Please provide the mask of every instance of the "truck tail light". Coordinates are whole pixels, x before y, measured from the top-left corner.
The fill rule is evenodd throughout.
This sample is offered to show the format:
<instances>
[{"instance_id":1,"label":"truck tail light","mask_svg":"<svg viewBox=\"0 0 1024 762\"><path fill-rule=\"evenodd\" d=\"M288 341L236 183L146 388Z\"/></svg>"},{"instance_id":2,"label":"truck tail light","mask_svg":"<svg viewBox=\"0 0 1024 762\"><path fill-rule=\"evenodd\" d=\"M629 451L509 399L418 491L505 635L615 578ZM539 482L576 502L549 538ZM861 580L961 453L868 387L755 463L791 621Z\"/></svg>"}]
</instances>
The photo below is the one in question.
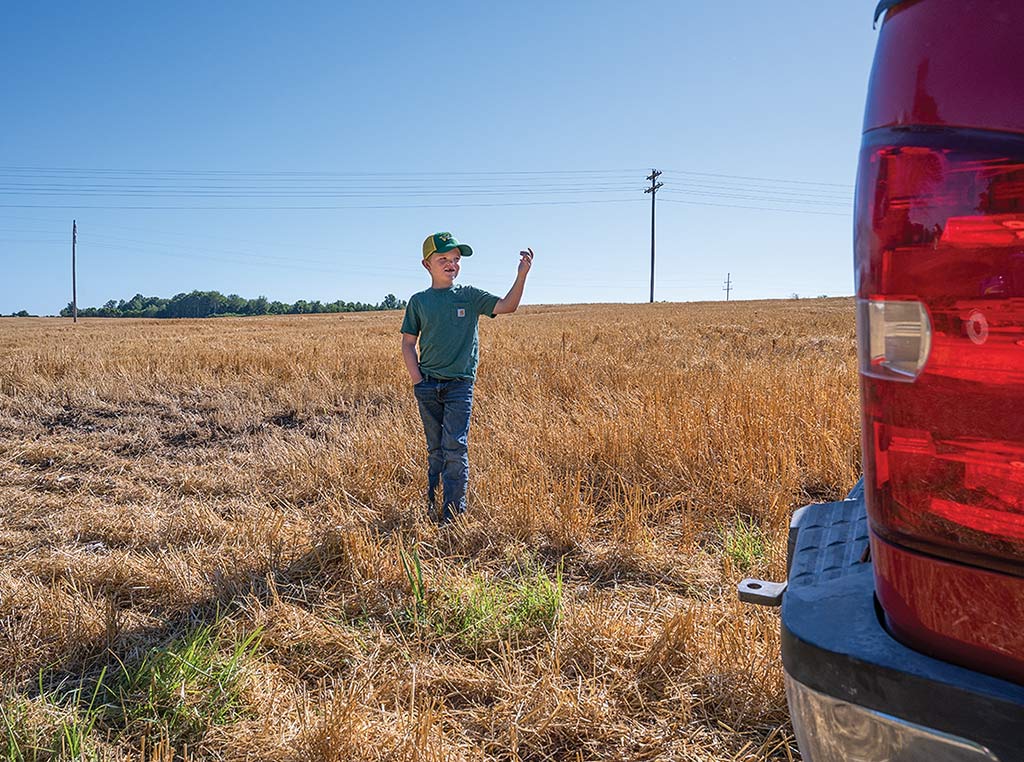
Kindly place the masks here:
<instances>
[{"instance_id":1,"label":"truck tail light","mask_svg":"<svg viewBox=\"0 0 1024 762\"><path fill-rule=\"evenodd\" d=\"M919 375L928 357L931 344L931 329L927 311L920 301L887 299L858 299L857 312L858 334L861 344L859 348L860 370L863 374L885 379L911 381Z\"/></svg>"},{"instance_id":2,"label":"truck tail light","mask_svg":"<svg viewBox=\"0 0 1024 762\"><path fill-rule=\"evenodd\" d=\"M1024 137L949 128L940 130L881 129L866 133L858 178L855 253L858 305L858 341L863 403L863 440L868 508L872 529L885 539L937 555L1024 575Z\"/></svg>"}]
</instances>

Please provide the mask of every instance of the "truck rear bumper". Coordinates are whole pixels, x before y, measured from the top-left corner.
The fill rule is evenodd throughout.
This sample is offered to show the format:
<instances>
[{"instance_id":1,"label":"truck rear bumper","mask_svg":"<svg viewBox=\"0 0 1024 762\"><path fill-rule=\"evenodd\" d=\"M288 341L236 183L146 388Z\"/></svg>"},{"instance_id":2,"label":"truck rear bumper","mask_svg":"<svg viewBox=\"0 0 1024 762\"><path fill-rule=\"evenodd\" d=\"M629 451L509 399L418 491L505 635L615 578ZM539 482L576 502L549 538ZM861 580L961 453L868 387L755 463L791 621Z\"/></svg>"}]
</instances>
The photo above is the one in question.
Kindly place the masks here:
<instances>
[{"instance_id":1,"label":"truck rear bumper","mask_svg":"<svg viewBox=\"0 0 1024 762\"><path fill-rule=\"evenodd\" d=\"M923 760L942 762L1024 759L1024 687L944 662L904 646L889 634L874 595L863 493L856 489L847 500L806 507L795 529L788 582L782 601L782 656L792 719L803 756L812 762L839 760Z\"/></svg>"}]
</instances>

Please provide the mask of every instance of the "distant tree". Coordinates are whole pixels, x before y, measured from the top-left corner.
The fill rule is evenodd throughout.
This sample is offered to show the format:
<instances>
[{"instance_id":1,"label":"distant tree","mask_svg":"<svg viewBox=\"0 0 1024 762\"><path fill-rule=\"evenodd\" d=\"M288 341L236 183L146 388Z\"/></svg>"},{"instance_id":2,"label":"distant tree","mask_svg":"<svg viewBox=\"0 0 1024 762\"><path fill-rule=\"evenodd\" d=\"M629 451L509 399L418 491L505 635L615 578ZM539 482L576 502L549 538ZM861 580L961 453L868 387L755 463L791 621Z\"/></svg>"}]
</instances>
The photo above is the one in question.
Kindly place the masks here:
<instances>
[{"instance_id":1,"label":"distant tree","mask_svg":"<svg viewBox=\"0 0 1024 762\"><path fill-rule=\"evenodd\" d=\"M196 317L200 317L199 291L194 291L188 294L181 294L172 298L166 308L171 318Z\"/></svg>"},{"instance_id":2,"label":"distant tree","mask_svg":"<svg viewBox=\"0 0 1024 762\"><path fill-rule=\"evenodd\" d=\"M179 304L188 296L184 293L179 293L169 299L162 305L157 314L158 318L166 318L183 317L179 313Z\"/></svg>"},{"instance_id":3,"label":"distant tree","mask_svg":"<svg viewBox=\"0 0 1024 762\"><path fill-rule=\"evenodd\" d=\"M264 315L268 313L270 304L266 296L260 295L255 299L249 300L246 313L252 315Z\"/></svg>"},{"instance_id":4,"label":"distant tree","mask_svg":"<svg viewBox=\"0 0 1024 762\"><path fill-rule=\"evenodd\" d=\"M389 293L384 298L379 307L383 310L393 310L404 309L407 305L406 301L399 299L393 294Z\"/></svg>"},{"instance_id":5,"label":"distant tree","mask_svg":"<svg viewBox=\"0 0 1024 762\"><path fill-rule=\"evenodd\" d=\"M205 292L210 310L210 315L221 315L230 312L230 303L227 297L216 291Z\"/></svg>"},{"instance_id":6,"label":"distant tree","mask_svg":"<svg viewBox=\"0 0 1024 762\"><path fill-rule=\"evenodd\" d=\"M236 294L230 294L225 299L226 312L238 315L243 314L252 314L247 311L250 306L251 302Z\"/></svg>"},{"instance_id":7,"label":"distant tree","mask_svg":"<svg viewBox=\"0 0 1024 762\"><path fill-rule=\"evenodd\" d=\"M123 314L135 316L140 313L145 309L145 297L137 293L127 302L120 302L120 309Z\"/></svg>"},{"instance_id":8,"label":"distant tree","mask_svg":"<svg viewBox=\"0 0 1024 762\"><path fill-rule=\"evenodd\" d=\"M172 298L161 312L161 316L176 318L199 318L210 317L225 312L227 302L225 297L217 291L206 292L194 291L188 294L179 294Z\"/></svg>"}]
</instances>

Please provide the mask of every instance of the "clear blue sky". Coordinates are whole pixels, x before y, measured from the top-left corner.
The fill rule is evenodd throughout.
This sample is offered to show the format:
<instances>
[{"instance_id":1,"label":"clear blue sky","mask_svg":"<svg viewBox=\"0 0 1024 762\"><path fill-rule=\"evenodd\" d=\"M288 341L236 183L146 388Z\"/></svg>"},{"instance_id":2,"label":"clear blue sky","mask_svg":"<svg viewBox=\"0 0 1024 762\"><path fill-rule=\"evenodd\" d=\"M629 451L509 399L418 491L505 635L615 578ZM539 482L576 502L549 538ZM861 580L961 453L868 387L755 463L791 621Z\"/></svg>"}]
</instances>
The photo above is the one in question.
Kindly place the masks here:
<instances>
[{"instance_id":1,"label":"clear blue sky","mask_svg":"<svg viewBox=\"0 0 1024 762\"><path fill-rule=\"evenodd\" d=\"M657 300L721 300L726 273L731 273L737 299L852 294L850 211L866 84L876 37L871 21L874 1L657 0L640 4L596 2L443 3L105 3L17 4L7 8L0 35L4 111L0 139L0 311L54 314L70 301L70 230L78 219L78 305L93 306L139 293L168 297L198 288L291 302L299 299L379 301L389 291L403 298L429 284L418 258L423 237L447 229L475 248L459 279L502 294L514 278L519 249L530 246L538 253L523 303L647 301L651 197L642 193L651 167L664 171L657 201Z\"/></svg>"}]
</instances>

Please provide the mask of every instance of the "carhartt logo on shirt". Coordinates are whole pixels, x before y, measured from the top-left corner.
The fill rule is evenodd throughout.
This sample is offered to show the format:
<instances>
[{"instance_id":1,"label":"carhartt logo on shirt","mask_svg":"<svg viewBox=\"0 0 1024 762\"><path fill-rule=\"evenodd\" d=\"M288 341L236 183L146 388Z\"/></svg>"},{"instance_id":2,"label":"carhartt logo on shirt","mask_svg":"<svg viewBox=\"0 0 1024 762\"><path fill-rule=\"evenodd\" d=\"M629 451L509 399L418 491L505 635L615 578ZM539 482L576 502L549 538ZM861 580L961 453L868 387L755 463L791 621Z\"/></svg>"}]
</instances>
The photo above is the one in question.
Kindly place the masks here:
<instances>
[{"instance_id":1,"label":"carhartt logo on shirt","mask_svg":"<svg viewBox=\"0 0 1024 762\"><path fill-rule=\"evenodd\" d=\"M465 316L466 312L464 308L457 308L457 317L461 318Z\"/></svg>"}]
</instances>

